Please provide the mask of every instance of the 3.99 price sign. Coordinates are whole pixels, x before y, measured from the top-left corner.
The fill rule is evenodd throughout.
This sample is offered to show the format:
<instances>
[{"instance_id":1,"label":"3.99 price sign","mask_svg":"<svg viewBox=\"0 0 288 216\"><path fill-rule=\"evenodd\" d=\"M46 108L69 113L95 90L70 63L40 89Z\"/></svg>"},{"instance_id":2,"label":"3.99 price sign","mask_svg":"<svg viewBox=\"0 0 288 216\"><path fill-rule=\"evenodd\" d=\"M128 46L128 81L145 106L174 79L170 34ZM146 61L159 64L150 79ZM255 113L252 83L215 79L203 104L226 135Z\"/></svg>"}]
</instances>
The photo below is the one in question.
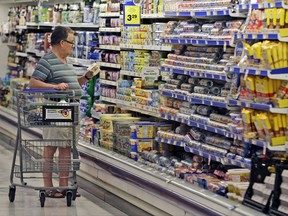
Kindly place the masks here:
<instances>
[{"instance_id":1,"label":"3.99 price sign","mask_svg":"<svg viewBox=\"0 0 288 216\"><path fill-rule=\"evenodd\" d=\"M141 10L140 6L130 5L124 5L124 26L140 26L141 22Z\"/></svg>"}]
</instances>

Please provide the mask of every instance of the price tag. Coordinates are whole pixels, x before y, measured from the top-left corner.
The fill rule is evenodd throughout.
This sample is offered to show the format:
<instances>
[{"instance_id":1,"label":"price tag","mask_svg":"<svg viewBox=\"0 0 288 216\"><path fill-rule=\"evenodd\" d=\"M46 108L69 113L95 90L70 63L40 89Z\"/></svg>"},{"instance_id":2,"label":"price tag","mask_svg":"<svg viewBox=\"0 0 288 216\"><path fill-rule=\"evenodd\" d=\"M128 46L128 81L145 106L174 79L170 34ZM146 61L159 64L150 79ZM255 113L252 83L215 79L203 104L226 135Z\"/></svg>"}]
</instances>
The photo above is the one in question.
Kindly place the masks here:
<instances>
[{"instance_id":1,"label":"price tag","mask_svg":"<svg viewBox=\"0 0 288 216\"><path fill-rule=\"evenodd\" d=\"M124 5L124 26L140 26L141 22L141 7L137 5Z\"/></svg>"}]
</instances>

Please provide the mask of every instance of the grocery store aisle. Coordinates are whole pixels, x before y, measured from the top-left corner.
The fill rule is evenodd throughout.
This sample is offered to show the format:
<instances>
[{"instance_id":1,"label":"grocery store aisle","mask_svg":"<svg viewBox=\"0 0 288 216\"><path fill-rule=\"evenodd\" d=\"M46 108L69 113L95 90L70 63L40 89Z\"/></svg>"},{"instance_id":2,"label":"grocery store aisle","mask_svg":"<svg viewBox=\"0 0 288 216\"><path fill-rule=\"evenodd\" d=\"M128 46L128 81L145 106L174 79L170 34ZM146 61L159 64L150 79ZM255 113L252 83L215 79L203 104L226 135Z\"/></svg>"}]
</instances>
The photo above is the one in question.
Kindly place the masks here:
<instances>
[{"instance_id":1,"label":"grocery store aisle","mask_svg":"<svg viewBox=\"0 0 288 216\"><path fill-rule=\"evenodd\" d=\"M66 199L46 199L45 205L44 209L40 207L40 202L38 196L38 192L32 189L24 188L17 187L15 199L14 203L10 203L8 197L9 179L11 166L12 152L13 150L11 146L6 145L0 139L0 195L1 199L0 204L0 215L4 216L63 216L108 216L112 215L123 216L127 215L118 210L101 200L93 196L87 192L80 189L79 188L79 192L83 195L79 198L77 198L75 202L73 202L71 207L66 207Z\"/></svg>"}]
</instances>

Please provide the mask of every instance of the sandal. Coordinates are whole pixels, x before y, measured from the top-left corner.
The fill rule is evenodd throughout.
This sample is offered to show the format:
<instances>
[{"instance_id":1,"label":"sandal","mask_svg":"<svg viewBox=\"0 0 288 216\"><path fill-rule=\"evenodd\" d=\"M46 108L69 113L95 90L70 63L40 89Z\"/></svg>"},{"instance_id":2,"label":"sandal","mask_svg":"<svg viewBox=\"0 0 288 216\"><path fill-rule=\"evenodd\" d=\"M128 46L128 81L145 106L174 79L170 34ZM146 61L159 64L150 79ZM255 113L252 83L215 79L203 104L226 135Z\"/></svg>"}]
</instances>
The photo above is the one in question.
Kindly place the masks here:
<instances>
[{"instance_id":1,"label":"sandal","mask_svg":"<svg viewBox=\"0 0 288 216\"><path fill-rule=\"evenodd\" d=\"M65 198L66 194L67 190L63 190L62 192L59 191ZM81 194L77 192L76 193L76 197L81 197Z\"/></svg>"},{"instance_id":2,"label":"sandal","mask_svg":"<svg viewBox=\"0 0 288 216\"><path fill-rule=\"evenodd\" d=\"M65 196L58 190L49 190L45 192L45 197L50 198L64 198Z\"/></svg>"}]
</instances>

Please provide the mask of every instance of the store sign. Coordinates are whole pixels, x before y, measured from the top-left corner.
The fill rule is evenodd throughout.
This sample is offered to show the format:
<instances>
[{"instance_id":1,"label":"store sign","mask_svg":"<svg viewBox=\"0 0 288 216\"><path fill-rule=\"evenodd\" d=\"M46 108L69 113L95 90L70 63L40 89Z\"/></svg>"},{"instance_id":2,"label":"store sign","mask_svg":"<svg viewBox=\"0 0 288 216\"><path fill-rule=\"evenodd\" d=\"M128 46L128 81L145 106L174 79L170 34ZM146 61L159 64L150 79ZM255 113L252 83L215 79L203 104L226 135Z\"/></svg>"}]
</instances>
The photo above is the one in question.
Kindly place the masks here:
<instances>
[{"instance_id":1,"label":"store sign","mask_svg":"<svg viewBox=\"0 0 288 216\"><path fill-rule=\"evenodd\" d=\"M141 7L140 5L136 5L132 2L130 2L124 5L124 26L140 26L141 22Z\"/></svg>"},{"instance_id":2,"label":"store sign","mask_svg":"<svg viewBox=\"0 0 288 216\"><path fill-rule=\"evenodd\" d=\"M155 86L155 81L157 81L160 74L160 72L159 67L143 67L141 76L142 78L142 86L145 88L154 88Z\"/></svg>"}]
</instances>

